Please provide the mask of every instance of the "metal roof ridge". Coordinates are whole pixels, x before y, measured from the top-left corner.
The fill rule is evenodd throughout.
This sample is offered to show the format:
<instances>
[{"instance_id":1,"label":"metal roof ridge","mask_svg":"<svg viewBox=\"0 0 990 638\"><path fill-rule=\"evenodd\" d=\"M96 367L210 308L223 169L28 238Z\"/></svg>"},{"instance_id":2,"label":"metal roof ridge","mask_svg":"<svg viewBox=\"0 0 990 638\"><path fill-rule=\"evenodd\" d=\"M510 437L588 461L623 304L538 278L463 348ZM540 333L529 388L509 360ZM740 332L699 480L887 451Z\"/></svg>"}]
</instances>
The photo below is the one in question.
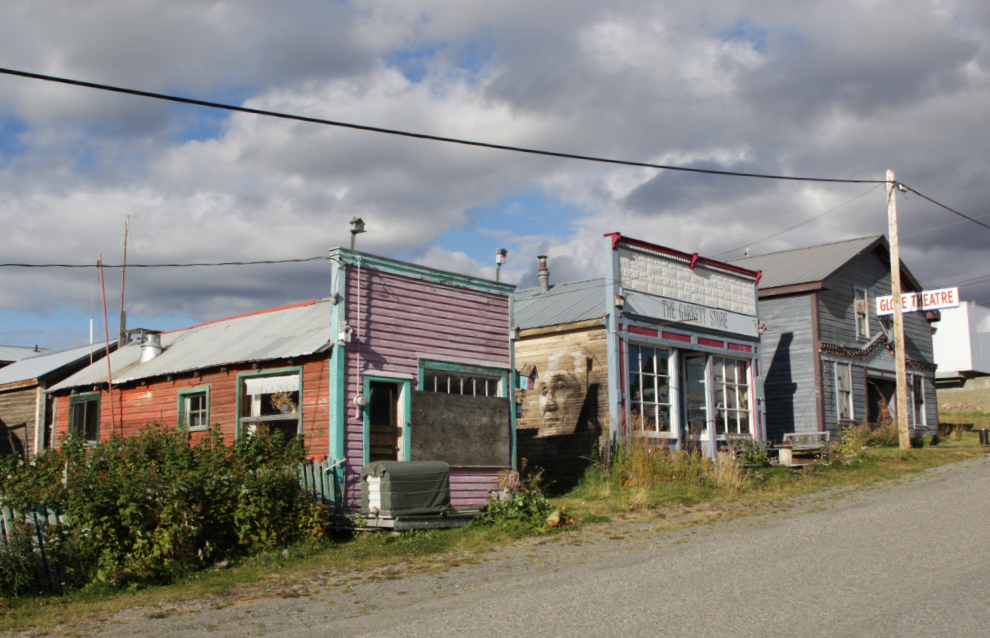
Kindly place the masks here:
<instances>
[{"instance_id":1,"label":"metal roof ridge","mask_svg":"<svg viewBox=\"0 0 990 638\"><path fill-rule=\"evenodd\" d=\"M307 306L315 304L325 300L327 298L319 298L310 300L273 308L259 310L228 317L217 319L186 327L160 333L161 334L172 334L223 322L241 318Z\"/></svg>"},{"instance_id":2,"label":"metal roof ridge","mask_svg":"<svg viewBox=\"0 0 990 638\"><path fill-rule=\"evenodd\" d=\"M729 262L734 262L770 256L828 246L844 243L849 243L859 241L868 240L875 241L880 238L885 237L882 233L877 235L871 235L848 239L844 240L840 240L807 246L794 248L756 255L752 255L748 257L742 257L729 260Z\"/></svg>"},{"instance_id":3,"label":"metal roof ridge","mask_svg":"<svg viewBox=\"0 0 990 638\"><path fill-rule=\"evenodd\" d=\"M559 286L566 286L587 283L595 283L599 281L604 281L605 277L595 277L586 279L555 283L550 285L550 289L547 295ZM539 286L525 289L517 289L514 293L520 294L539 289Z\"/></svg>"}]
</instances>

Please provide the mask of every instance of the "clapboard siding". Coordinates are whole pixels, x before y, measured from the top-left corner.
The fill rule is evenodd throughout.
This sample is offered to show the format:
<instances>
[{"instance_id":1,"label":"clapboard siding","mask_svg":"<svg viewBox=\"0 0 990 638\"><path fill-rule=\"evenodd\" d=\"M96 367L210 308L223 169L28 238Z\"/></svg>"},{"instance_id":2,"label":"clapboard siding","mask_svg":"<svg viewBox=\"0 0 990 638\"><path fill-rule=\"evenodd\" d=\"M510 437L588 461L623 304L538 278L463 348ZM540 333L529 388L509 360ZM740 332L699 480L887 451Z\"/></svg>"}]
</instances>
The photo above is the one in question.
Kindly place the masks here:
<instances>
[{"instance_id":1,"label":"clapboard siding","mask_svg":"<svg viewBox=\"0 0 990 638\"><path fill-rule=\"evenodd\" d=\"M0 455L17 454L22 456L33 454L38 389L36 385L9 391L0 392Z\"/></svg>"},{"instance_id":2,"label":"clapboard siding","mask_svg":"<svg viewBox=\"0 0 990 638\"><path fill-rule=\"evenodd\" d=\"M780 441L785 433L817 429L811 296L805 295L791 297L760 300L760 318L767 328L761 338L763 365L767 368L765 378L765 390L767 413L767 436L769 440Z\"/></svg>"},{"instance_id":3,"label":"clapboard siding","mask_svg":"<svg viewBox=\"0 0 990 638\"><path fill-rule=\"evenodd\" d=\"M854 304L854 288L868 289L871 338L883 331L876 311L876 297L891 294L891 280L889 267L872 251L862 256L835 280L830 290L824 290L819 293L819 307L820 337L822 342L851 347L863 347L870 339L856 336ZM930 326L922 313L909 313L904 315L905 339L905 354L910 359L927 363L934 363Z\"/></svg>"},{"instance_id":4,"label":"clapboard siding","mask_svg":"<svg viewBox=\"0 0 990 638\"><path fill-rule=\"evenodd\" d=\"M226 372L218 369L204 371L200 374L175 375L172 380L162 379L150 381L147 385L129 384L114 388L111 397L104 388L101 392L100 440L106 440L113 433L129 436L135 435L148 426L159 424L174 430L178 424L178 390L206 386L210 387L209 414L210 423L218 426L225 439L230 443L234 441L237 413L237 373L255 371L249 363L228 366ZM316 355L299 359L295 364L302 367L302 395L301 399L302 433L311 456L315 458L325 457L329 446L329 415L328 411L329 367L327 355ZM66 434L69 421L69 398L65 396L58 402L55 433L56 442ZM284 368L290 366L285 360L265 363L259 370ZM199 432L192 434L194 440L202 436Z\"/></svg>"},{"instance_id":5,"label":"clapboard siding","mask_svg":"<svg viewBox=\"0 0 990 638\"><path fill-rule=\"evenodd\" d=\"M355 409L353 400L363 389L363 375L381 373L406 376L414 390L417 386L419 360L433 358L448 362L495 366L507 372L510 368L509 297L365 268L360 269L347 265L345 303L346 322L354 329L351 343L346 346L344 399L345 427L345 493L348 507L358 507L360 502L360 472L364 457L362 413ZM455 507L476 507L484 504L501 468L451 468L452 501Z\"/></svg>"}]
</instances>

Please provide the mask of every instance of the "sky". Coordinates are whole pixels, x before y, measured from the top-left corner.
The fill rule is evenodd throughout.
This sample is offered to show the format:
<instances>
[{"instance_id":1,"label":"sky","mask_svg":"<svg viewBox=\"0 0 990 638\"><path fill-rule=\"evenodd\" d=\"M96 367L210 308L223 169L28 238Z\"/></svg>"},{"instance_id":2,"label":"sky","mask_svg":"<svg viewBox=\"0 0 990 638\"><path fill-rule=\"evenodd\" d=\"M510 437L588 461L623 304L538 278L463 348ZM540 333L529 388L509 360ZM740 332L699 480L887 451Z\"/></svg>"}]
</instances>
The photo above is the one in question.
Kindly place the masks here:
<instances>
[{"instance_id":1,"label":"sky","mask_svg":"<svg viewBox=\"0 0 990 638\"><path fill-rule=\"evenodd\" d=\"M133 0L102 1L6 0L0 10L0 67L357 124L584 155L720 170L851 179L883 179L888 167L905 184L963 213L990 222L990 4L983 0L638 2L409 0L369 2ZM348 245L350 218L360 217L368 224L357 249L491 279L496 248L509 249L501 279L525 287L536 285L537 255L548 254L552 283L601 275L603 233L616 232L692 253L727 259L887 232L884 186L790 182L692 174L514 154L188 106L0 75L0 263L120 264L129 215L128 264L274 260L325 256L330 247ZM329 294L329 262L215 268L127 269L125 298L129 326L166 330ZM103 290L96 269L0 268L0 344L65 348L87 343L92 318L100 340ZM962 299L990 304L990 232L908 193L898 199L902 260L926 288L960 285ZM121 285L119 269L104 270L110 334L116 331Z\"/></svg>"}]
</instances>

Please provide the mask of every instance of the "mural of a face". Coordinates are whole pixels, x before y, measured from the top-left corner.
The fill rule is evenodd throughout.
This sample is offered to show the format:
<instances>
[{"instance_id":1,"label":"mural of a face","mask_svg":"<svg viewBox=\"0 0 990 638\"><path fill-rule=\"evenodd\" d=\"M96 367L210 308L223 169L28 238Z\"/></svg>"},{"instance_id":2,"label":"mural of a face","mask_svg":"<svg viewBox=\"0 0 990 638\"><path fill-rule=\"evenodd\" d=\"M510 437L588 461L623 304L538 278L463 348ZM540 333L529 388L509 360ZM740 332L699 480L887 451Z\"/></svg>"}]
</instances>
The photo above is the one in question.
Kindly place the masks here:
<instances>
[{"instance_id":1,"label":"mural of a face","mask_svg":"<svg viewBox=\"0 0 990 638\"><path fill-rule=\"evenodd\" d=\"M593 387L597 394L597 367L594 357L582 348L566 348L548 356L545 368L540 370L538 390L541 423L540 436L574 433L579 423L589 389Z\"/></svg>"}]
</instances>

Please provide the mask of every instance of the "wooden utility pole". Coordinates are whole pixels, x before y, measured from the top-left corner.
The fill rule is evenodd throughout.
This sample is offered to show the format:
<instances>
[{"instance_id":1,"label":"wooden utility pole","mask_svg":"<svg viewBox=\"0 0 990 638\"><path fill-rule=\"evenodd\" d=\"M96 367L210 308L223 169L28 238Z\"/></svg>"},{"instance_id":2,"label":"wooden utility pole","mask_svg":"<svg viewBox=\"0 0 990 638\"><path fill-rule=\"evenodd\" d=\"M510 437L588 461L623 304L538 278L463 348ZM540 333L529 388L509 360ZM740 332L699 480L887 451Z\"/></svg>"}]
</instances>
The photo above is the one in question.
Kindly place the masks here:
<instances>
[{"instance_id":1,"label":"wooden utility pole","mask_svg":"<svg viewBox=\"0 0 990 638\"><path fill-rule=\"evenodd\" d=\"M886 175L891 272L893 314L894 320L896 372L896 396L895 401L900 447L903 451L911 448L908 416L906 365L904 343L903 312L901 298L901 287L898 230L896 202L897 185L893 170L888 169Z\"/></svg>"}]
</instances>

